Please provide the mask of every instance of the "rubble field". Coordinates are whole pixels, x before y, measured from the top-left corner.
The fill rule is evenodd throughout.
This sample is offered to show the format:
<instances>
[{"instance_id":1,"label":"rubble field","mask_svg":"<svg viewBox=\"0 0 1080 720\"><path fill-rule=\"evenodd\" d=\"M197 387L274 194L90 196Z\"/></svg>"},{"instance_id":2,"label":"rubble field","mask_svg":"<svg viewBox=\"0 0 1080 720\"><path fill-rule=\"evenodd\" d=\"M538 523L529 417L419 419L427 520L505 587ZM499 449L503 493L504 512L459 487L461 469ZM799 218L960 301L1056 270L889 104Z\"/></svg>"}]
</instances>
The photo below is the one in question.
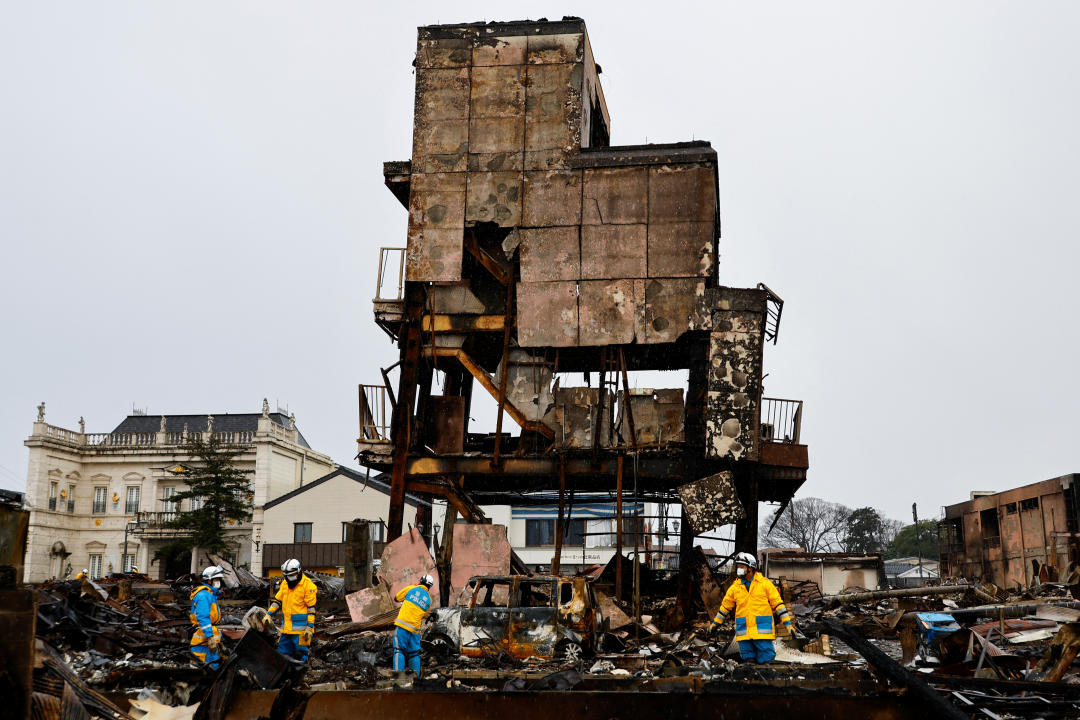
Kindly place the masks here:
<instances>
[{"instance_id":1,"label":"rubble field","mask_svg":"<svg viewBox=\"0 0 1080 720\"><path fill-rule=\"evenodd\" d=\"M932 712L934 717L1061 718L1080 717L1080 606L1073 585L1046 583L1010 592L992 585L957 582L931 587L865 592L853 587L841 595L822 596L813 583L774 580L795 617L800 636L777 637L777 660L764 665L741 662L729 625L710 634L711 616L727 581L703 564L697 573L695 616L683 618L673 597L654 591L671 587L667 577L642 566L638 615L632 597L615 597L602 567L575 582L595 600L595 634L576 652L524 654L513 639L513 626L506 637L451 648L439 635L439 625L429 617L423 636L423 677L391 670L393 613L383 612L362 623L352 619L342 580L313 574L321 592L315 642L306 668L275 653L273 632L247 627L245 611L268 603L272 583L231 569L222 596L223 664L216 674L190 662L188 596L197 578L189 576L165 584L142 576L117 576L101 581L56 581L37 586L33 718L232 718L272 696L276 717L300 717L313 698L328 693L351 697L370 692L504 695L508 693L589 693L605 698L615 694L753 695L755 702L798 697L800 703L868 702L870 717L905 717ZM467 607L480 592L465 588L448 612ZM509 575L523 585L571 579ZM535 623L526 630L535 634L545 629ZM532 612L544 599L532 597Z\"/></svg>"}]
</instances>

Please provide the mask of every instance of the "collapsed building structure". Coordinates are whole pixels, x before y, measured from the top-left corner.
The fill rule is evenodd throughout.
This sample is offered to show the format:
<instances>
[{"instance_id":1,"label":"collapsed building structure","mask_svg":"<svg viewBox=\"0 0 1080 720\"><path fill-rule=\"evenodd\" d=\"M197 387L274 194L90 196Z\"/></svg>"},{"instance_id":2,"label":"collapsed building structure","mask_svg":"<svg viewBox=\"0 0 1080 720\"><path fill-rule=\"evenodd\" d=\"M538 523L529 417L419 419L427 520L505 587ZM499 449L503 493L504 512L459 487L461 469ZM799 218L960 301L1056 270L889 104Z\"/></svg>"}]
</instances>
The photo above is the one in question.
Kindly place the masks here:
<instances>
[{"instance_id":1,"label":"collapsed building structure","mask_svg":"<svg viewBox=\"0 0 1080 720\"><path fill-rule=\"evenodd\" d=\"M735 550L756 551L759 501L787 502L807 477L808 452L800 440L802 402L763 397L763 346L777 340L783 301L767 287L731 288L719 282L717 154L707 141L617 147L609 144L610 116L584 21L568 17L558 22L515 22L421 27L418 36L412 159L384 164L385 184L409 212L406 248L382 248L374 320L399 345L398 380L360 386L360 463L392 473L389 538L402 533L405 492L446 497L452 511L479 522L481 504L552 503L557 497L561 530L575 499L603 493L615 502L701 502L701 514L682 524L680 551L687 554L696 534L736 521ZM495 432L470 428L470 405L477 385L498 403ZM631 389L628 372L683 370L687 387ZM516 434L503 427L504 413L519 425ZM560 548L556 543L552 572L558 572ZM434 377L445 377L440 395Z\"/></svg>"},{"instance_id":2,"label":"collapsed building structure","mask_svg":"<svg viewBox=\"0 0 1080 720\"><path fill-rule=\"evenodd\" d=\"M1003 587L1025 587L1038 582L1076 582L1077 578L1069 579L1080 564L1080 507L1077 496L1080 475L1070 474L998 493L973 492L970 501L945 506L943 520L939 525L939 545L942 576L980 578Z\"/></svg>"}]
</instances>

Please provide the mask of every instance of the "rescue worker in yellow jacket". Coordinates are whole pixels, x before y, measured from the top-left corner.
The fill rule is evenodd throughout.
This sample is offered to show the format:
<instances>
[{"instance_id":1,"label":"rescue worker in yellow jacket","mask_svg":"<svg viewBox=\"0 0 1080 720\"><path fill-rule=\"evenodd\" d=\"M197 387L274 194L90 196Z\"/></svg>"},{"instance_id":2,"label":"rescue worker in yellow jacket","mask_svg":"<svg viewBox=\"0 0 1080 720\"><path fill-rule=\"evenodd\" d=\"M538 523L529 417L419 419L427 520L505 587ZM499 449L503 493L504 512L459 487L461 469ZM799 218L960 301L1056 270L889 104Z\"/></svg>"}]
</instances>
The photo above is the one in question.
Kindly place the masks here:
<instances>
[{"instance_id":1,"label":"rescue worker in yellow jacket","mask_svg":"<svg viewBox=\"0 0 1080 720\"><path fill-rule=\"evenodd\" d=\"M215 670L219 667L219 650L221 643L221 633L217 626L221 619L221 615L217 602L224 579L224 569L217 565L206 567L202 574L203 583L195 588L190 594L191 608L189 617L194 629L190 644L191 651L196 659Z\"/></svg>"},{"instance_id":2,"label":"rescue worker in yellow jacket","mask_svg":"<svg viewBox=\"0 0 1080 720\"><path fill-rule=\"evenodd\" d=\"M317 587L302 571L300 562L296 559L288 559L281 567L284 578L280 584L274 600L267 611L272 615L281 610L284 618L282 629L277 646L279 652L303 662L307 661L314 632Z\"/></svg>"},{"instance_id":3,"label":"rescue worker in yellow jacket","mask_svg":"<svg viewBox=\"0 0 1080 720\"><path fill-rule=\"evenodd\" d=\"M769 579L757 572L757 560L752 554L743 552L735 556L736 581L731 584L723 599L720 610L713 619L709 632L716 632L723 622L735 612L735 638L738 643L741 656L744 661L766 663L775 659L774 639L775 635L774 614L780 618L789 631L794 632L793 620L774 584Z\"/></svg>"},{"instance_id":4,"label":"rescue worker in yellow jacket","mask_svg":"<svg viewBox=\"0 0 1080 720\"><path fill-rule=\"evenodd\" d=\"M395 622L393 670L411 669L419 677L421 672L420 649L420 634L422 622L431 608L432 601L429 591L435 581L429 573L420 578L419 583L402 588L395 596L395 600L403 603Z\"/></svg>"}]
</instances>

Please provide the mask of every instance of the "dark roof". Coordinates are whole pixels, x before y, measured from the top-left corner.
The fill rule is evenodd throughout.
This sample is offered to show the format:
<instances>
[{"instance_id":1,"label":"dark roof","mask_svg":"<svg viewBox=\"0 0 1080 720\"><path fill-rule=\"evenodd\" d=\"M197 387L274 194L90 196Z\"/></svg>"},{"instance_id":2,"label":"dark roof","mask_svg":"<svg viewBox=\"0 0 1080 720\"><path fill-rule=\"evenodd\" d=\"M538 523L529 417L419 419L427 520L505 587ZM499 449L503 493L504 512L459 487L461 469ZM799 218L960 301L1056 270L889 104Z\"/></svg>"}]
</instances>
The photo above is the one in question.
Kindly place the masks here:
<instances>
[{"instance_id":1,"label":"dark roof","mask_svg":"<svg viewBox=\"0 0 1080 720\"><path fill-rule=\"evenodd\" d=\"M214 413L214 432L256 432L261 413L219 414ZM158 432L160 428L160 416L152 415L129 415L111 433L149 433ZM182 432L186 424L190 431L205 431L207 423L207 414L199 415L165 415L166 423L165 432ZM283 427L288 427L289 419L284 413L274 412L268 415L275 423ZM297 440L300 445L310 449L311 447L301 433L297 429Z\"/></svg>"},{"instance_id":2,"label":"dark roof","mask_svg":"<svg viewBox=\"0 0 1080 720\"><path fill-rule=\"evenodd\" d=\"M262 509L268 509L288 500L327 481L336 476L342 475L389 496L391 486L389 473L381 473L372 476L338 465L335 470L317 479L290 492L280 496L266 503ZM431 503L413 495L406 493L406 503L414 506L421 505L430 507Z\"/></svg>"},{"instance_id":3,"label":"dark roof","mask_svg":"<svg viewBox=\"0 0 1080 720\"><path fill-rule=\"evenodd\" d=\"M535 20L501 21L480 21L469 23L446 24L422 26L418 28L418 33L422 36L438 38L459 38L477 34L481 31L488 36L495 36L572 34L585 31L585 22L579 17L565 16L559 20L550 20L543 18Z\"/></svg>"},{"instance_id":4,"label":"dark roof","mask_svg":"<svg viewBox=\"0 0 1080 720\"><path fill-rule=\"evenodd\" d=\"M717 164L717 154L708 141L688 141L672 143L598 147L592 148L585 148L570 157L570 165L575 168L612 167L627 165L641 165L695 163Z\"/></svg>"}]
</instances>

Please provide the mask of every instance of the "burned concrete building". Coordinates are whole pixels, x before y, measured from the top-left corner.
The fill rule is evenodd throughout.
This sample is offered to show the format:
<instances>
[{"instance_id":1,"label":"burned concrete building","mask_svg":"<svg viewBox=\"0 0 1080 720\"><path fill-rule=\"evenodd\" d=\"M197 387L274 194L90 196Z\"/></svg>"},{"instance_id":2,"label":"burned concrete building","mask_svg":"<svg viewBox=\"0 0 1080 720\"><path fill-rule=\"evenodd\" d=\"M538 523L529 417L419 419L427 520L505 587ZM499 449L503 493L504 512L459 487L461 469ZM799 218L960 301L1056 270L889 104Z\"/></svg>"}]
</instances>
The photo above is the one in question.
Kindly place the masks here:
<instances>
[{"instance_id":1,"label":"burned concrete building","mask_svg":"<svg viewBox=\"0 0 1080 720\"><path fill-rule=\"evenodd\" d=\"M756 550L758 501L787 502L807 477L808 448L800 442L802 402L763 397L763 348L777 339L783 303L768 287L736 288L720 285L717 154L707 141L629 146L610 146L611 119L583 20L428 26L418 30L412 159L384 164L385 185L409 212L406 248L382 248L374 320L399 346L396 387L385 369L382 382L361 386L359 460L365 465L392 473L389 537L401 533L405 492L445 496L453 510L478 522L479 505L559 501L560 524L571 516L573 499L600 492L616 502L681 502L676 488L720 475L737 493L713 499L716 525L737 520L736 550ZM498 408L494 433L469 426L475 386L490 394ZM686 387L631 389L630 374L658 370L683 370ZM683 523L682 548L689 551L694 534L715 528ZM514 434L502 425L505 413L520 427Z\"/></svg>"},{"instance_id":2,"label":"burned concrete building","mask_svg":"<svg viewBox=\"0 0 1080 720\"><path fill-rule=\"evenodd\" d=\"M939 526L940 573L943 578L949 576L982 579L1006 588L1025 587L1036 582L1065 582L1080 563L1080 507L1077 502L1080 475L1071 474L997 493L973 493L969 501L944 507L944 519Z\"/></svg>"}]
</instances>

